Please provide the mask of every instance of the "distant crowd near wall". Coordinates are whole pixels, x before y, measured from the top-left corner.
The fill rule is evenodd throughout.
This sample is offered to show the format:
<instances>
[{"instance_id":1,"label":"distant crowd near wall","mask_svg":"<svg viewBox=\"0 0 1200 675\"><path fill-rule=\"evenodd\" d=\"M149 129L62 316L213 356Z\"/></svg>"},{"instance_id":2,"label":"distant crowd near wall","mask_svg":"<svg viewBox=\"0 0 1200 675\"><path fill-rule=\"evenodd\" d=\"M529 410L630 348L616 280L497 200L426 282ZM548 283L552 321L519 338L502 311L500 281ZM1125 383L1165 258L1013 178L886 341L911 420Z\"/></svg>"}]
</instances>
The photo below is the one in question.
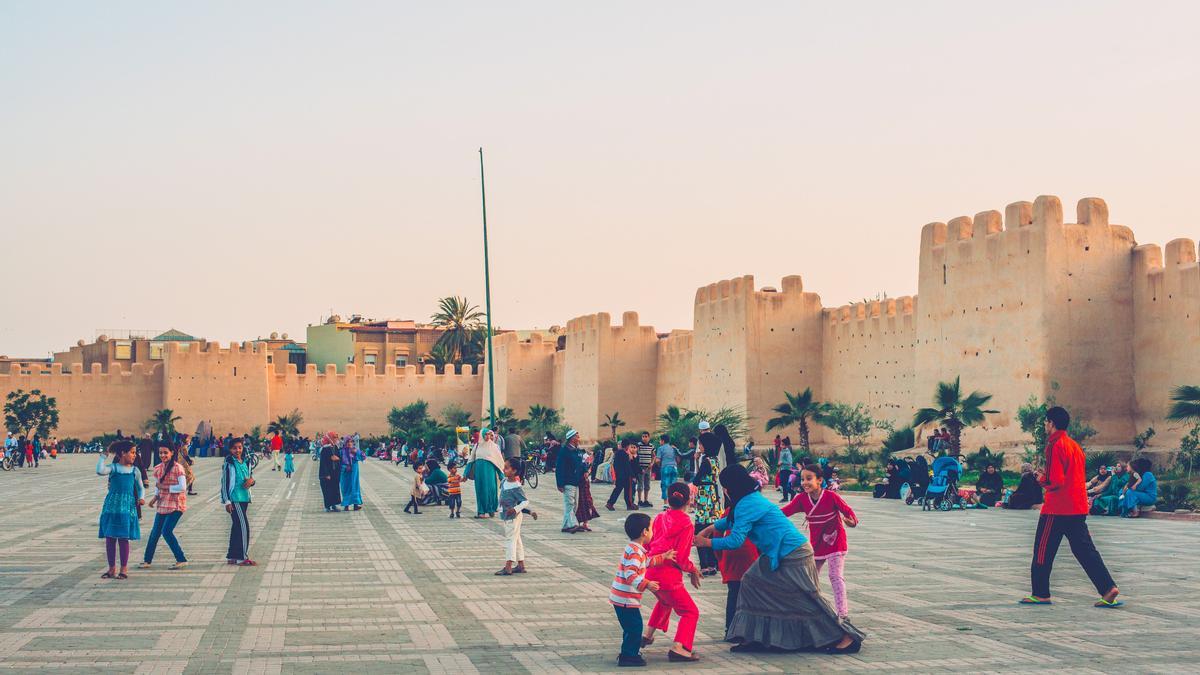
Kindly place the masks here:
<instances>
[{"instance_id":1,"label":"distant crowd near wall","mask_svg":"<svg viewBox=\"0 0 1200 675\"><path fill-rule=\"evenodd\" d=\"M1108 223L1108 205L1096 197L1078 201L1076 223L1065 223L1059 198L1046 197L926 225L920 230L918 296L823 308L818 294L805 291L800 276L784 277L779 288L756 288L751 275L718 282L696 290L693 329L660 334L627 311L616 326L606 312L568 320L564 334L522 340L514 333L494 337L496 402L523 415L533 403L555 407L587 439L605 437L604 415L618 411L630 430L653 428L655 416L670 406L712 409L730 405L746 410L752 435L767 441L764 424L785 394L811 387L817 399L867 404L875 416L902 425L931 400L937 382L961 376L964 389L990 392L999 413L966 434L966 443L999 446L1023 440L1015 410L1029 398L1051 395L1098 429L1099 444L1127 444L1137 431L1155 425L1159 442L1171 442L1183 432L1162 422L1172 387L1200 382L1200 274L1193 240L1176 238L1164 247L1137 244L1130 228ZM385 432L387 410L422 398L434 413L451 403L481 411L487 404L486 375L471 373L438 375L431 368L347 368L345 373L284 365L282 373L251 343L224 348L214 343L186 353L170 347L161 365L107 373L56 364L0 376L0 397L9 390L38 388L58 398L62 414L59 435L85 437L119 428L136 428L158 408L174 409L185 431L204 419L221 431L241 432L297 408L305 414L304 434L328 428L372 434ZM813 440L835 441L817 428Z\"/></svg>"}]
</instances>

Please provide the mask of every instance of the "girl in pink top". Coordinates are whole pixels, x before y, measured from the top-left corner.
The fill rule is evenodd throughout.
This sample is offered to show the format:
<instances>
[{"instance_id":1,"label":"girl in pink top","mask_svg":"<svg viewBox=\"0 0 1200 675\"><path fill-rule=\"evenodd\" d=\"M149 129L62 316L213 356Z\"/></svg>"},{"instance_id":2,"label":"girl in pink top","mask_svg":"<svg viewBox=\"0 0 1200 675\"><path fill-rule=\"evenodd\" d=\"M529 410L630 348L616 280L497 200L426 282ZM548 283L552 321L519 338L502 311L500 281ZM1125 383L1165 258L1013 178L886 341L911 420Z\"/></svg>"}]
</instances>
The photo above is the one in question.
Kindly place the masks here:
<instances>
[{"instance_id":1,"label":"girl in pink top","mask_svg":"<svg viewBox=\"0 0 1200 675\"><path fill-rule=\"evenodd\" d=\"M659 589L654 592L657 600L650 617L642 642L644 647L652 644L655 630L668 631L671 611L675 611L679 616L674 645L668 653L668 661L695 661L699 659L692 651L698 619L698 609L682 582L682 574L686 571L694 588L700 588L700 574L691 559L695 528L686 510L691 500L691 489L687 483L677 482L668 487L668 509L655 517L652 526L653 536L647 554L649 558L672 551L676 554L673 559L651 568L646 572L646 579L659 583Z\"/></svg>"},{"instance_id":2,"label":"girl in pink top","mask_svg":"<svg viewBox=\"0 0 1200 675\"><path fill-rule=\"evenodd\" d=\"M856 515L842 497L835 492L821 487L822 473L819 467L809 465L802 468L801 479L802 492L781 509L787 517L803 510L806 515L814 558L818 573L828 563L828 574L834 597L836 611L840 617L848 617L848 602L844 577L844 560L848 550L848 545L845 526L854 527L858 524Z\"/></svg>"}]
</instances>

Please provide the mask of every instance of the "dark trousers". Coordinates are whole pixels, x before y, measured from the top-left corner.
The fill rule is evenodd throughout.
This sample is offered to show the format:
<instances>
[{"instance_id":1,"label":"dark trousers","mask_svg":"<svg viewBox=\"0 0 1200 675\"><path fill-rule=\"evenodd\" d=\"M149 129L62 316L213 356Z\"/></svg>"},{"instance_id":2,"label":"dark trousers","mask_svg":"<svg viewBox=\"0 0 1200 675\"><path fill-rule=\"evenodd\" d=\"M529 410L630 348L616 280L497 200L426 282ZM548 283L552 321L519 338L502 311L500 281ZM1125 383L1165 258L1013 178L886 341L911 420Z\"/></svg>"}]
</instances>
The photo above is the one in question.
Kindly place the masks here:
<instances>
[{"instance_id":1,"label":"dark trousers","mask_svg":"<svg viewBox=\"0 0 1200 675\"><path fill-rule=\"evenodd\" d=\"M781 493L781 497L783 501L787 501L791 499L792 495L791 482L792 471L788 469L781 469L778 474L779 478L779 485Z\"/></svg>"},{"instance_id":2,"label":"dark trousers","mask_svg":"<svg viewBox=\"0 0 1200 675\"><path fill-rule=\"evenodd\" d=\"M696 547L702 569L714 569L718 567L718 562L715 553L711 547L703 547L705 548ZM698 534L710 525L710 523L696 523L694 527L694 533Z\"/></svg>"},{"instance_id":3,"label":"dark trousers","mask_svg":"<svg viewBox=\"0 0 1200 675\"><path fill-rule=\"evenodd\" d=\"M728 632L736 611L737 602L741 584L740 580L736 581L731 581L727 582L727 601L725 615L725 627Z\"/></svg>"},{"instance_id":4,"label":"dark trousers","mask_svg":"<svg viewBox=\"0 0 1200 675\"><path fill-rule=\"evenodd\" d=\"M451 494L446 496L446 504L449 506L450 512L454 513L461 511L462 499L461 494Z\"/></svg>"},{"instance_id":5,"label":"dark trousers","mask_svg":"<svg viewBox=\"0 0 1200 675\"><path fill-rule=\"evenodd\" d=\"M610 496L606 502L610 505L615 505L618 496L624 493L624 500L627 508L633 508L633 480L631 476L627 475L623 476L617 474L614 481L614 488Z\"/></svg>"},{"instance_id":6,"label":"dark trousers","mask_svg":"<svg viewBox=\"0 0 1200 675\"><path fill-rule=\"evenodd\" d=\"M620 652L621 656L636 656L640 653L643 624L642 616L639 607L625 607L614 605L614 609L623 633L622 643Z\"/></svg>"},{"instance_id":7,"label":"dark trousers","mask_svg":"<svg viewBox=\"0 0 1200 675\"><path fill-rule=\"evenodd\" d=\"M230 514L232 523L228 550L226 560L242 561L248 558L248 550L250 531L247 514L249 502L231 502L233 508Z\"/></svg>"},{"instance_id":8,"label":"dark trousers","mask_svg":"<svg viewBox=\"0 0 1200 675\"><path fill-rule=\"evenodd\" d=\"M408 504L403 510L407 513L419 513L419 504L415 496L410 496L410 500Z\"/></svg>"},{"instance_id":9,"label":"dark trousers","mask_svg":"<svg viewBox=\"0 0 1200 675\"><path fill-rule=\"evenodd\" d=\"M1115 583L1094 544L1086 524L1086 515L1040 515L1034 543L1034 553L1031 567L1032 595L1041 598L1050 598L1050 579L1053 563L1063 536L1068 540L1072 553L1092 582L1098 593L1103 596L1115 587Z\"/></svg>"}]
</instances>

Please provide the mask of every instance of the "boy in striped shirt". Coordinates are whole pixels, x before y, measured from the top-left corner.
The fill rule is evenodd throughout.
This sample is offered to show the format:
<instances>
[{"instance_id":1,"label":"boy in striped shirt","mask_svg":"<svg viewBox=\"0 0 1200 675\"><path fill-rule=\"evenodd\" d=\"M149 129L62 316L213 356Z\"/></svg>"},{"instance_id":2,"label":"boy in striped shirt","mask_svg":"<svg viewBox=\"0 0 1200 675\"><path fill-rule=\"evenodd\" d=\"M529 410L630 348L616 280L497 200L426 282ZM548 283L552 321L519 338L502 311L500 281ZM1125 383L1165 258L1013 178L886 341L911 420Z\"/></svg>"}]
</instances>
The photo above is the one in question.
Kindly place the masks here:
<instances>
[{"instance_id":1,"label":"boy in striped shirt","mask_svg":"<svg viewBox=\"0 0 1200 675\"><path fill-rule=\"evenodd\" d=\"M640 654L643 624L640 608L642 595L645 590L658 591L659 583L644 578L647 567L660 565L675 558L674 550L647 559L646 546L651 537L651 520L648 514L635 513L628 516L623 526L630 542L626 547L611 587L609 600L613 605L624 635L617 666L624 667L645 666L646 662Z\"/></svg>"},{"instance_id":2,"label":"boy in striped shirt","mask_svg":"<svg viewBox=\"0 0 1200 675\"><path fill-rule=\"evenodd\" d=\"M462 477L458 472L457 462L453 460L449 464L449 473L447 480L446 495L450 513L449 518L461 518L461 507L462 503L461 490L461 485Z\"/></svg>"}]
</instances>

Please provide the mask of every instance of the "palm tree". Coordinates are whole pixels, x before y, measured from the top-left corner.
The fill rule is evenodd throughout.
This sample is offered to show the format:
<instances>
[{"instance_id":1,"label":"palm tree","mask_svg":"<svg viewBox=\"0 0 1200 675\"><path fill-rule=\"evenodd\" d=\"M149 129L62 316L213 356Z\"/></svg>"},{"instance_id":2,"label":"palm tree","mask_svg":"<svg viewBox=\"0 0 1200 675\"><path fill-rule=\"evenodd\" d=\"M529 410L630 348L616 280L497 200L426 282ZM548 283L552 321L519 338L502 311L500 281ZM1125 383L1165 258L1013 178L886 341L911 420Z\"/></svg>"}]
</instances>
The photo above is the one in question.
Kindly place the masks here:
<instances>
[{"instance_id":1,"label":"palm tree","mask_svg":"<svg viewBox=\"0 0 1200 675\"><path fill-rule=\"evenodd\" d=\"M278 433L285 441L297 438L299 437L299 425L303 423L303 415L298 409L294 409L289 413L278 417L273 421L268 424L268 433Z\"/></svg>"},{"instance_id":2,"label":"palm tree","mask_svg":"<svg viewBox=\"0 0 1200 675\"><path fill-rule=\"evenodd\" d=\"M479 329L481 319L485 316L477 306L471 305L465 297L449 296L440 299L438 305L439 309L431 318L432 325L445 329L436 344L444 348L449 362L457 361L468 348L473 332Z\"/></svg>"},{"instance_id":3,"label":"palm tree","mask_svg":"<svg viewBox=\"0 0 1200 675\"><path fill-rule=\"evenodd\" d=\"M824 404L814 400L811 388L806 388L803 392L796 394L785 392L786 401L774 407L773 411L781 415L768 421L766 427L767 432L777 429L785 429L793 425L798 425L800 445L806 455L810 455L809 420L817 418L824 409Z\"/></svg>"},{"instance_id":4,"label":"palm tree","mask_svg":"<svg viewBox=\"0 0 1200 675\"><path fill-rule=\"evenodd\" d=\"M534 404L530 406L527 419L521 422L523 429L534 433L536 437L536 440L540 441L543 435L561 422L560 418L559 411L556 409L538 404Z\"/></svg>"},{"instance_id":5,"label":"palm tree","mask_svg":"<svg viewBox=\"0 0 1200 675\"><path fill-rule=\"evenodd\" d=\"M439 339L423 362L425 364L434 365L437 373L443 373L447 365L452 365L453 359L446 346L441 343L441 339Z\"/></svg>"},{"instance_id":6,"label":"palm tree","mask_svg":"<svg viewBox=\"0 0 1200 675\"><path fill-rule=\"evenodd\" d=\"M516 430L520 424L520 420L516 418L515 414L512 408L508 407L501 407L496 412L494 421L490 415L485 418L485 423L494 431L499 435L506 435Z\"/></svg>"},{"instance_id":7,"label":"palm tree","mask_svg":"<svg viewBox=\"0 0 1200 675\"><path fill-rule=\"evenodd\" d=\"M609 427L611 431L613 441L616 442L616 437L617 429L626 425L625 421L620 419L619 411L611 414L605 414L606 419L603 425Z\"/></svg>"},{"instance_id":8,"label":"palm tree","mask_svg":"<svg viewBox=\"0 0 1200 675\"><path fill-rule=\"evenodd\" d=\"M1167 415L1167 419L1185 421L1200 421L1200 386L1190 385L1181 385L1173 390L1171 397L1172 403Z\"/></svg>"},{"instance_id":9,"label":"palm tree","mask_svg":"<svg viewBox=\"0 0 1200 675\"><path fill-rule=\"evenodd\" d=\"M143 425L143 430L148 431L153 431L161 434L163 438L169 439L176 433L175 422L179 421L182 417L174 416L173 409L161 409L156 411Z\"/></svg>"},{"instance_id":10,"label":"palm tree","mask_svg":"<svg viewBox=\"0 0 1200 675\"><path fill-rule=\"evenodd\" d=\"M982 423L988 414L997 414L997 410L986 410L982 408L992 398L992 394L976 391L972 392L964 398L961 393L960 378L956 377L953 382L939 382L934 399L935 407L919 409L913 418L913 428L935 423L945 426L951 435L951 454L960 455L961 433L964 428Z\"/></svg>"}]
</instances>

